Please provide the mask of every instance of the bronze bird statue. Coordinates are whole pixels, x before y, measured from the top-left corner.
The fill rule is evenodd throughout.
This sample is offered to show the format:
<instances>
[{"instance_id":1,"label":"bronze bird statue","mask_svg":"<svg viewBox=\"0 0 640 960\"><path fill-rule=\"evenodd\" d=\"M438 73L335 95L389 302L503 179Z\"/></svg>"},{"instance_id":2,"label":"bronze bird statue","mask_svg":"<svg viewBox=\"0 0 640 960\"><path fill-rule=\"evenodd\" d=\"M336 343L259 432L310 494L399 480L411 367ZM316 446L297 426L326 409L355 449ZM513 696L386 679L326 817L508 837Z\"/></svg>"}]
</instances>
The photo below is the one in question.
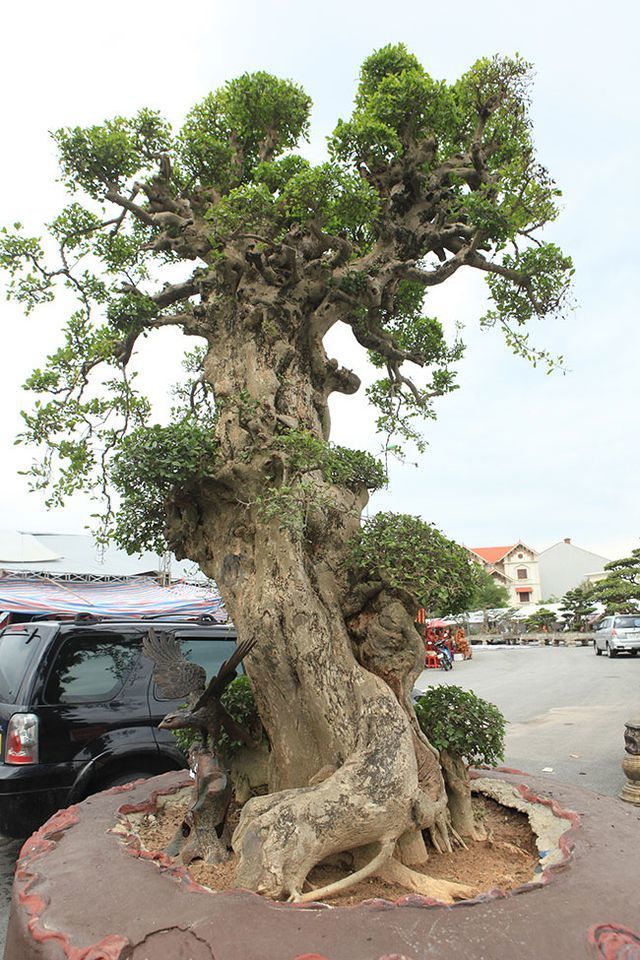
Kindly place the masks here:
<instances>
[{"instance_id":1,"label":"bronze bird statue","mask_svg":"<svg viewBox=\"0 0 640 960\"><path fill-rule=\"evenodd\" d=\"M234 720L220 701L223 692L235 677L236 668L256 643L256 637L246 640L239 644L230 658L223 662L218 672L207 684L205 668L187 659L181 651L180 644L174 633L157 633L152 626L143 641L143 651L155 664L153 676L164 696L170 699L185 698L186 708L166 715L158 726L163 729L175 729L196 728L201 732L203 746L210 745L214 750L222 729L233 739L249 745L255 745L255 741L247 729Z\"/></svg>"}]
</instances>

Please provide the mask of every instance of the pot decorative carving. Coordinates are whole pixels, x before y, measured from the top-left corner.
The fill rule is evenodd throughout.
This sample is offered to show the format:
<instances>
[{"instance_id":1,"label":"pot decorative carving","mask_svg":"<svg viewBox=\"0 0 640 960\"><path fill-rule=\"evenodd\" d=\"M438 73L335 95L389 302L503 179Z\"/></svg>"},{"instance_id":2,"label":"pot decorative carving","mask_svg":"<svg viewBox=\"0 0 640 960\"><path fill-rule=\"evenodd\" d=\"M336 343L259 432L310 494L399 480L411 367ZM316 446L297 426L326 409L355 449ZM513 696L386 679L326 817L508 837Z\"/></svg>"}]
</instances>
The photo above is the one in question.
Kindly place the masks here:
<instances>
[{"instance_id":1,"label":"pot decorative carving","mask_svg":"<svg viewBox=\"0 0 640 960\"><path fill-rule=\"evenodd\" d=\"M620 794L621 799L640 806L640 719L632 721L628 721L625 725L625 735L624 733L626 755L622 761L622 767L627 780Z\"/></svg>"}]
</instances>

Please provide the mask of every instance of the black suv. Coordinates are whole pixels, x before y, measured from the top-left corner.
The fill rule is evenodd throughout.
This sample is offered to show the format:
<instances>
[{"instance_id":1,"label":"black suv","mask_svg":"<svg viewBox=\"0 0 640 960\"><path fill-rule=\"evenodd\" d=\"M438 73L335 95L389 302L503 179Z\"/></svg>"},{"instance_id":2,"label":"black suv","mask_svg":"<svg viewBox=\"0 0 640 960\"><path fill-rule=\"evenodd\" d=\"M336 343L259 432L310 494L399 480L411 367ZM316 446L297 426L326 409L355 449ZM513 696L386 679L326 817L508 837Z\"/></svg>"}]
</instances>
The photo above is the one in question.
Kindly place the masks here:
<instances>
[{"instance_id":1,"label":"black suv","mask_svg":"<svg viewBox=\"0 0 640 960\"><path fill-rule=\"evenodd\" d=\"M142 652L141 643L151 623L139 620L124 622L32 622L10 625L0 632L0 833L17 838L28 835L56 811L99 790L136 779L187 766L172 734L156 727L164 715L180 706L180 701L163 699L152 677L153 664ZM187 657L204 666L210 678L235 649L236 631L232 625L180 621L154 621L154 630L175 632Z\"/></svg>"}]
</instances>

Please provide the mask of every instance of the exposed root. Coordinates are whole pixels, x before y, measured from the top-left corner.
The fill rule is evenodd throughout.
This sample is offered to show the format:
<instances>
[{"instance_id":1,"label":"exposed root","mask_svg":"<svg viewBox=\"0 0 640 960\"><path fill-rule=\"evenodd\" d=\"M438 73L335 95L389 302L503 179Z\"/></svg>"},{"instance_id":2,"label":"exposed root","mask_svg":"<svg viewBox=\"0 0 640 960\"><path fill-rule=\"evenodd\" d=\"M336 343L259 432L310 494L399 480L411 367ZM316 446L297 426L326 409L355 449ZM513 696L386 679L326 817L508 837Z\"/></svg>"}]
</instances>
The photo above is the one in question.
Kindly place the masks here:
<instances>
[{"instance_id":1,"label":"exposed root","mask_svg":"<svg viewBox=\"0 0 640 960\"><path fill-rule=\"evenodd\" d=\"M463 848L463 849L467 850L468 848L464 840L457 832L451 824L449 827L449 832L455 843ZM485 837L478 837L474 836L473 839L485 839Z\"/></svg>"},{"instance_id":2,"label":"exposed root","mask_svg":"<svg viewBox=\"0 0 640 960\"><path fill-rule=\"evenodd\" d=\"M450 838L451 827L445 813L439 813L436 817L432 825L428 828L431 841L434 847L438 853L452 853L453 850Z\"/></svg>"},{"instance_id":3,"label":"exposed root","mask_svg":"<svg viewBox=\"0 0 640 960\"><path fill-rule=\"evenodd\" d=\"M292 902L309 902L322 900L340 893L372 875L379 872L386 860L390 860L395 844L395 840L391 839L380 842L380 851L365 865L350 875L323 887L303 893L294 894L288 898Z\"/></svg>"},{"instance_id":4,"label":"exposed root","mask_svg":"<svg viewBox=\"0 0 640 960\"><path fill-rule=\"evenodd\" d=\"M431 877L410 869L391 857L384 865L377 870L377 875L388 882L398 884L417 894L446 903L451 903L457 900L474 898L476 891L465 885Z\"/></svg>"},{"instance_id":5,"label":"exposed root","mask_svg":"<svg viewBox=\"0 0 640 960\"><path fill-rule=\"evenodd\" d=\"M390 857L396 842L407 831L422 827L429 813L426 797L422 806L414 752L407 719L380 681L376 680L377 696L372 696L363 707L360 720L362 727L357 748L335 772L314 786L288 789L269 796L252 798L245 804L232 843L237 859L236 881L242 886L275 899L300 898L308 875L314 866L331 856L358 847L381 852L374 857L376 864ZM317 899L319 893L312 891L306 899ZM377 870L369 864L367 875ZM356 883L358 876L345 884Z\"/></svg>"}]
</instances>

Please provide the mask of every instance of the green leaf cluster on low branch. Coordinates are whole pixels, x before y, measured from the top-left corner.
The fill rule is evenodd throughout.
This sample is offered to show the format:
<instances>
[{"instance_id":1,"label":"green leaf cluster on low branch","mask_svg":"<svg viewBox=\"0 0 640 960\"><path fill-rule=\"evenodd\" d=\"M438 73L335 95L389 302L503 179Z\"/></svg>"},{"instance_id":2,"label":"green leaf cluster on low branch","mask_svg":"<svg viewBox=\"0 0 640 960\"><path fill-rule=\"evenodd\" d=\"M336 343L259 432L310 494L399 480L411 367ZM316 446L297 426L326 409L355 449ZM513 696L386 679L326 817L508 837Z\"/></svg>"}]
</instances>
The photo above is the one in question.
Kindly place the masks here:
<instances>
[{"instance_id":1,"label":"green leaf cluster on low branch","mask_svg":"<svg viewBox=\"0 0 640 960\"><path fill-rule=\"evenodd\" d=\"M414 598L416 611L421 606L432 616L458 613L467 609L476 585L474 565L465 549L447 538L432 525L414 516L395 513L379 513L365 522L359 534L352 544L349 557L349 572L356 582L379 582L389 591L399 591Z\"/></svg>"},{"instance_id":2,"label":"green leaf cluster on low branch","mask_svg":"<svg viewBox=\"0 0 640 960\"><path fill-rule=\"evenodd\" d=\"M387 476L383 466L375 457L368 452L336 445L322 440L308 431L289 430L281 435L276 442L276 447L282 450L289 471L299 474L320 471L326 481L352 488L363 486L370 491L376 491L387 484Z\"/></svg>"},{"instance_id":3,"label":"green leaf cluster on low branch","mask_svg":"<svg viewBox=\"0 0 640 960\"><path fill-rule=\"evenodd\" d=\"M452 757L464 760L466 764L495 766L504 759L505 731L505 718L496 706L469 691L465 691L456 685L444 684L429 687L415 705L416 714L421 728L437 750L446 750Z\"/></svg>"},{"instance_id":4,"label":"green leaf cluster on low branch","mask_svg":"<svg viewBox=\"0 0 640 960\"><path fill-rule=\"evenodd\" d=\"M217 464L217 446L210 421L201 422L188 417L166 426L152 425L130 433L123 441L110 469L110 479L123 502L115 518L113 534L115 541L130 553L151 549L161 554L165 547L165 529L168 504L177 500L187 502L190 496L197 497L198 486L212 476Z\"/></svg>"},{"instance_id":5,"label":"green leaf cluster on low branch","mask_svg":"<svg viewBox=\"0 0 640 960\"><path fill-rule=\"evenodd\" d=\"M270 485L258 499L259 512L265 522L277 520L281 528L286 529L297 539L302 539L307 529L310 513L326 515L335 505L327 484L348 489L355 493L365 490L372 492L386 485L387 475L382 464L368 452L339 446L323 440L306 430L287 430L277 437L273 446L283 474L277 484Z\"/></svg>"}]
</instances>

